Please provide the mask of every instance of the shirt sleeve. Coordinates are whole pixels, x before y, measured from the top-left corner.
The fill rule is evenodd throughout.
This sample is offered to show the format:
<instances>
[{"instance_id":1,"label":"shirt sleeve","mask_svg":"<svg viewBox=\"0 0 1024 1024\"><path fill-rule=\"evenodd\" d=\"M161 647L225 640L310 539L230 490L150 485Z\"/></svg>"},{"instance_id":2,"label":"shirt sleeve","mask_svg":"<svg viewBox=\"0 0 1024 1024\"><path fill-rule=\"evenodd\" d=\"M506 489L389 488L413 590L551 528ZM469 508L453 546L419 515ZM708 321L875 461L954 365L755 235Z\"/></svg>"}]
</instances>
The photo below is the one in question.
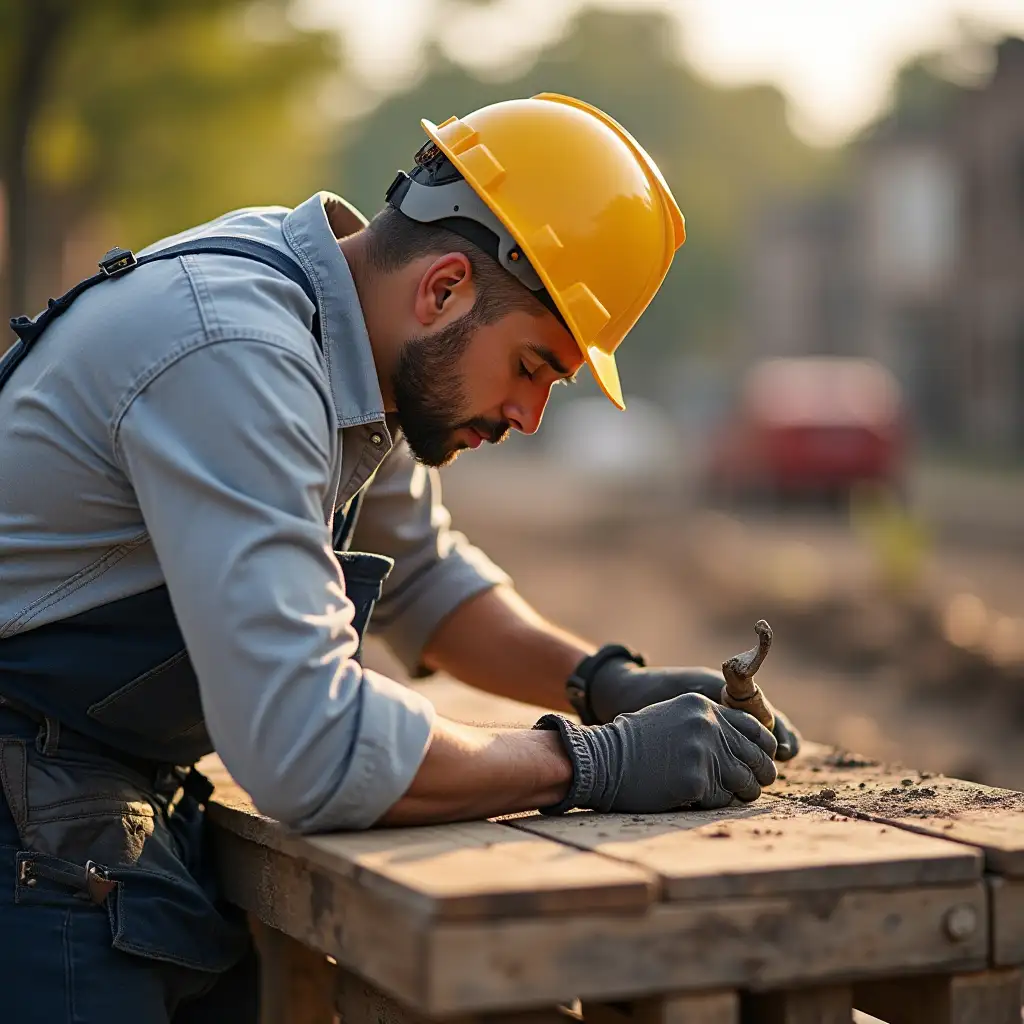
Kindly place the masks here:
<instances>
[{"instance_id":1,"label":"shirt sleeve","mask_svg":"<svg viewBox=\"0 0 1024 1024\"><path fill-rule=\"evenodd\" d=\"M405 441L400 439L380 467L367 490L351 548L389 555L396 564L387 582L371 623L371 632L380 636L411 673L420 676L429 674L421 664L422 651L441 622L464 601L498 584L511 582L509 577L481 551L470 544L462 534L451 529L451 517L442 500L440 473L415 462Z\"/></svg>"},{"instance_id":2,"label":"shirt sleeve","mask_svg":"<svg viewBox=\"0 0 1024 1024\"><path fill-rule=\"evenodd\" d=\"M329 393L313 360L274 340L233 339L207 343L170 362L132 398L116 429L115 449L136 494L198 679L209 733L226 767L263 812L305 832L369 827L406 792L426 752L434 709L421 695L352 661L357 642L343 578L333 552L323 509L331 506L333 431Z\"/></svg>"}]
</instances>

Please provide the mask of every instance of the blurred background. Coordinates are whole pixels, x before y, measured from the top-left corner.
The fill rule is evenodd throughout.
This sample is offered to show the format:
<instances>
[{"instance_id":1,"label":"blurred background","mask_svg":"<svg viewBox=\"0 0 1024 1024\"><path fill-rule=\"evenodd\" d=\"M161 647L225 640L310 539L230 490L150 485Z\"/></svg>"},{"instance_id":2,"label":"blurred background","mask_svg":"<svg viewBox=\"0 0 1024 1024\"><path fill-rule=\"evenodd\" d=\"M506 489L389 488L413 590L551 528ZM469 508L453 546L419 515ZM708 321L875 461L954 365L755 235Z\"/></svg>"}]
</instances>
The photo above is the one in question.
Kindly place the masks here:
<instances>
[{"instance_id":1,"label":"blurred background","mask_svg":"<svg viewBox=\"0 0 1024 1024\"><path fill-rule=\"evenodd\" d=\"M442 119L493 101L549 89L585 97L623 122L659 162L687 218L688 237L661 292L620 352L629 410L618 415L588 380L557 393L540 435L458 461L445 475L455 522L502 563L538 607L598 642L626 641L658 661L716 664L753 643L753 620L769 618L777 644L759 679L810 737L915 766L1024 789L1024 256L1024 6L1017 0L605 0L0 0L0 315L33 312L86 274L111 245L138 247L233 208L255 204L296 205L319 188L340 192L372 216L397 168L408 166L422 139L418 118Z\"/></svg>"}]
</instances>

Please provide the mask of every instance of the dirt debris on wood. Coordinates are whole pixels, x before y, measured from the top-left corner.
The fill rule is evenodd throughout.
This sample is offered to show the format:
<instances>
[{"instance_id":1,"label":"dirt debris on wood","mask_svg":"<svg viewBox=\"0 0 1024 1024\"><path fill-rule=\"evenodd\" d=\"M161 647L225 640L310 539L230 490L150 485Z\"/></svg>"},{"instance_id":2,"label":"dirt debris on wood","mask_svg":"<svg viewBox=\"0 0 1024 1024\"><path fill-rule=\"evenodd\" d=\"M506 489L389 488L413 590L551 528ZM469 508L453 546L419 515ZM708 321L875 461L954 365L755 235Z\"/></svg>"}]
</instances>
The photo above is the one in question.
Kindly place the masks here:
<instances>
[{"instance_id":1,"label":"dirt debris on wood","mask_svg":"<svg viewBox=\"0 0 1024 1024\"><path fill-rule=\"evenodd\" d=\"M992 788L927 772L913 772L900 765L886 766L870 759L840 751L821 754L813 752L803 765L799 759L788 766L785 779L780 779L772 792L805 804L833 810L848 809L865 815L892 818L955 818L981 811L1003 811L1024 812L1024 793Z\"/></svg>"}]
</instances>

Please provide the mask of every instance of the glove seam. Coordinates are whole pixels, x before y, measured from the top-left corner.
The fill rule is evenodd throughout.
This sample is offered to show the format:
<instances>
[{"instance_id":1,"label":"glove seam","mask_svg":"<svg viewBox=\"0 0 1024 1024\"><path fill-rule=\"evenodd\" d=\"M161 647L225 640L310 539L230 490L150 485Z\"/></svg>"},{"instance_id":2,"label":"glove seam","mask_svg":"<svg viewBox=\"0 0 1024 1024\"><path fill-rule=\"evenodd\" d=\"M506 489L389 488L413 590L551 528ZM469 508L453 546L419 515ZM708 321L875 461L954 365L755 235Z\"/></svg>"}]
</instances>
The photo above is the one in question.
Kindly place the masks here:
<instances>
[{"instance_id":1,"label":"glove seam","mask_svg":"<svg viewBox=\"0 0 1024 1024\"><path fill-rule=\"evenodd\" d=\"M594 780L593 755L585 733L586 727L580 726L561 715L547 714L538 720L533 729L558 730L573 767L573 779L566 797L557 804L539 808L540 813L547 815L560 815L575 807L585 806L585 802L593 792Z\"/></svg>"}]
</instances>

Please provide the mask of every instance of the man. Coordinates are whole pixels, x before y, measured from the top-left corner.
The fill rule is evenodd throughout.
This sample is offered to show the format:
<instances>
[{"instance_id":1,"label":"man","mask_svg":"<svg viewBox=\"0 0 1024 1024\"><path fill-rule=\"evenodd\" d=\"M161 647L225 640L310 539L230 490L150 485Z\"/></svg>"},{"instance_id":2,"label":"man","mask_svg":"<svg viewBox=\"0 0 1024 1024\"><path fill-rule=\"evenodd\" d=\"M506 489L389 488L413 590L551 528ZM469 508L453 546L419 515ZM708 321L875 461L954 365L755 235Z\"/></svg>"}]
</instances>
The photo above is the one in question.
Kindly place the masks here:
<instances>
[{"instance_id":1,"label":"man","mask_svg":"<svg viewBox=\"0 0 1024 1024\"><path fill-rule=\"evenodd\" d=\"M182 769L213 748L261 810L304 832L448 821L535 808L558 814L572 807L641 812L755 799L799 741L781 718L773 737L751 716L716 704L723 678L710 670L650 669L625 646L593 647L547 622L517 596L505 574L450 530L435 471L462 450L538 428L551 387L588 365L611 400L624 405L613 353L659 287L684 236L683 218L653 161L621 127L600 111L567 97L544 95L487 107L433 126L410 174L399 174L370 225L336 196L318 195L295 209L245 209L160 243L142 256L112 250L95 279L35 319L12 322L20 339L0 369L0 848L0 984L10 1019L155 1022L239 1019L254 1012L254 962L244 929L218 901L202 843L203 777ZM375 627L414 673L445 672L488 691L577 712L584 725L551 713L530 730L475 729L442 720L424 698L359 664L360 637L377 598Z\"/></svg>"}]
</instances>

